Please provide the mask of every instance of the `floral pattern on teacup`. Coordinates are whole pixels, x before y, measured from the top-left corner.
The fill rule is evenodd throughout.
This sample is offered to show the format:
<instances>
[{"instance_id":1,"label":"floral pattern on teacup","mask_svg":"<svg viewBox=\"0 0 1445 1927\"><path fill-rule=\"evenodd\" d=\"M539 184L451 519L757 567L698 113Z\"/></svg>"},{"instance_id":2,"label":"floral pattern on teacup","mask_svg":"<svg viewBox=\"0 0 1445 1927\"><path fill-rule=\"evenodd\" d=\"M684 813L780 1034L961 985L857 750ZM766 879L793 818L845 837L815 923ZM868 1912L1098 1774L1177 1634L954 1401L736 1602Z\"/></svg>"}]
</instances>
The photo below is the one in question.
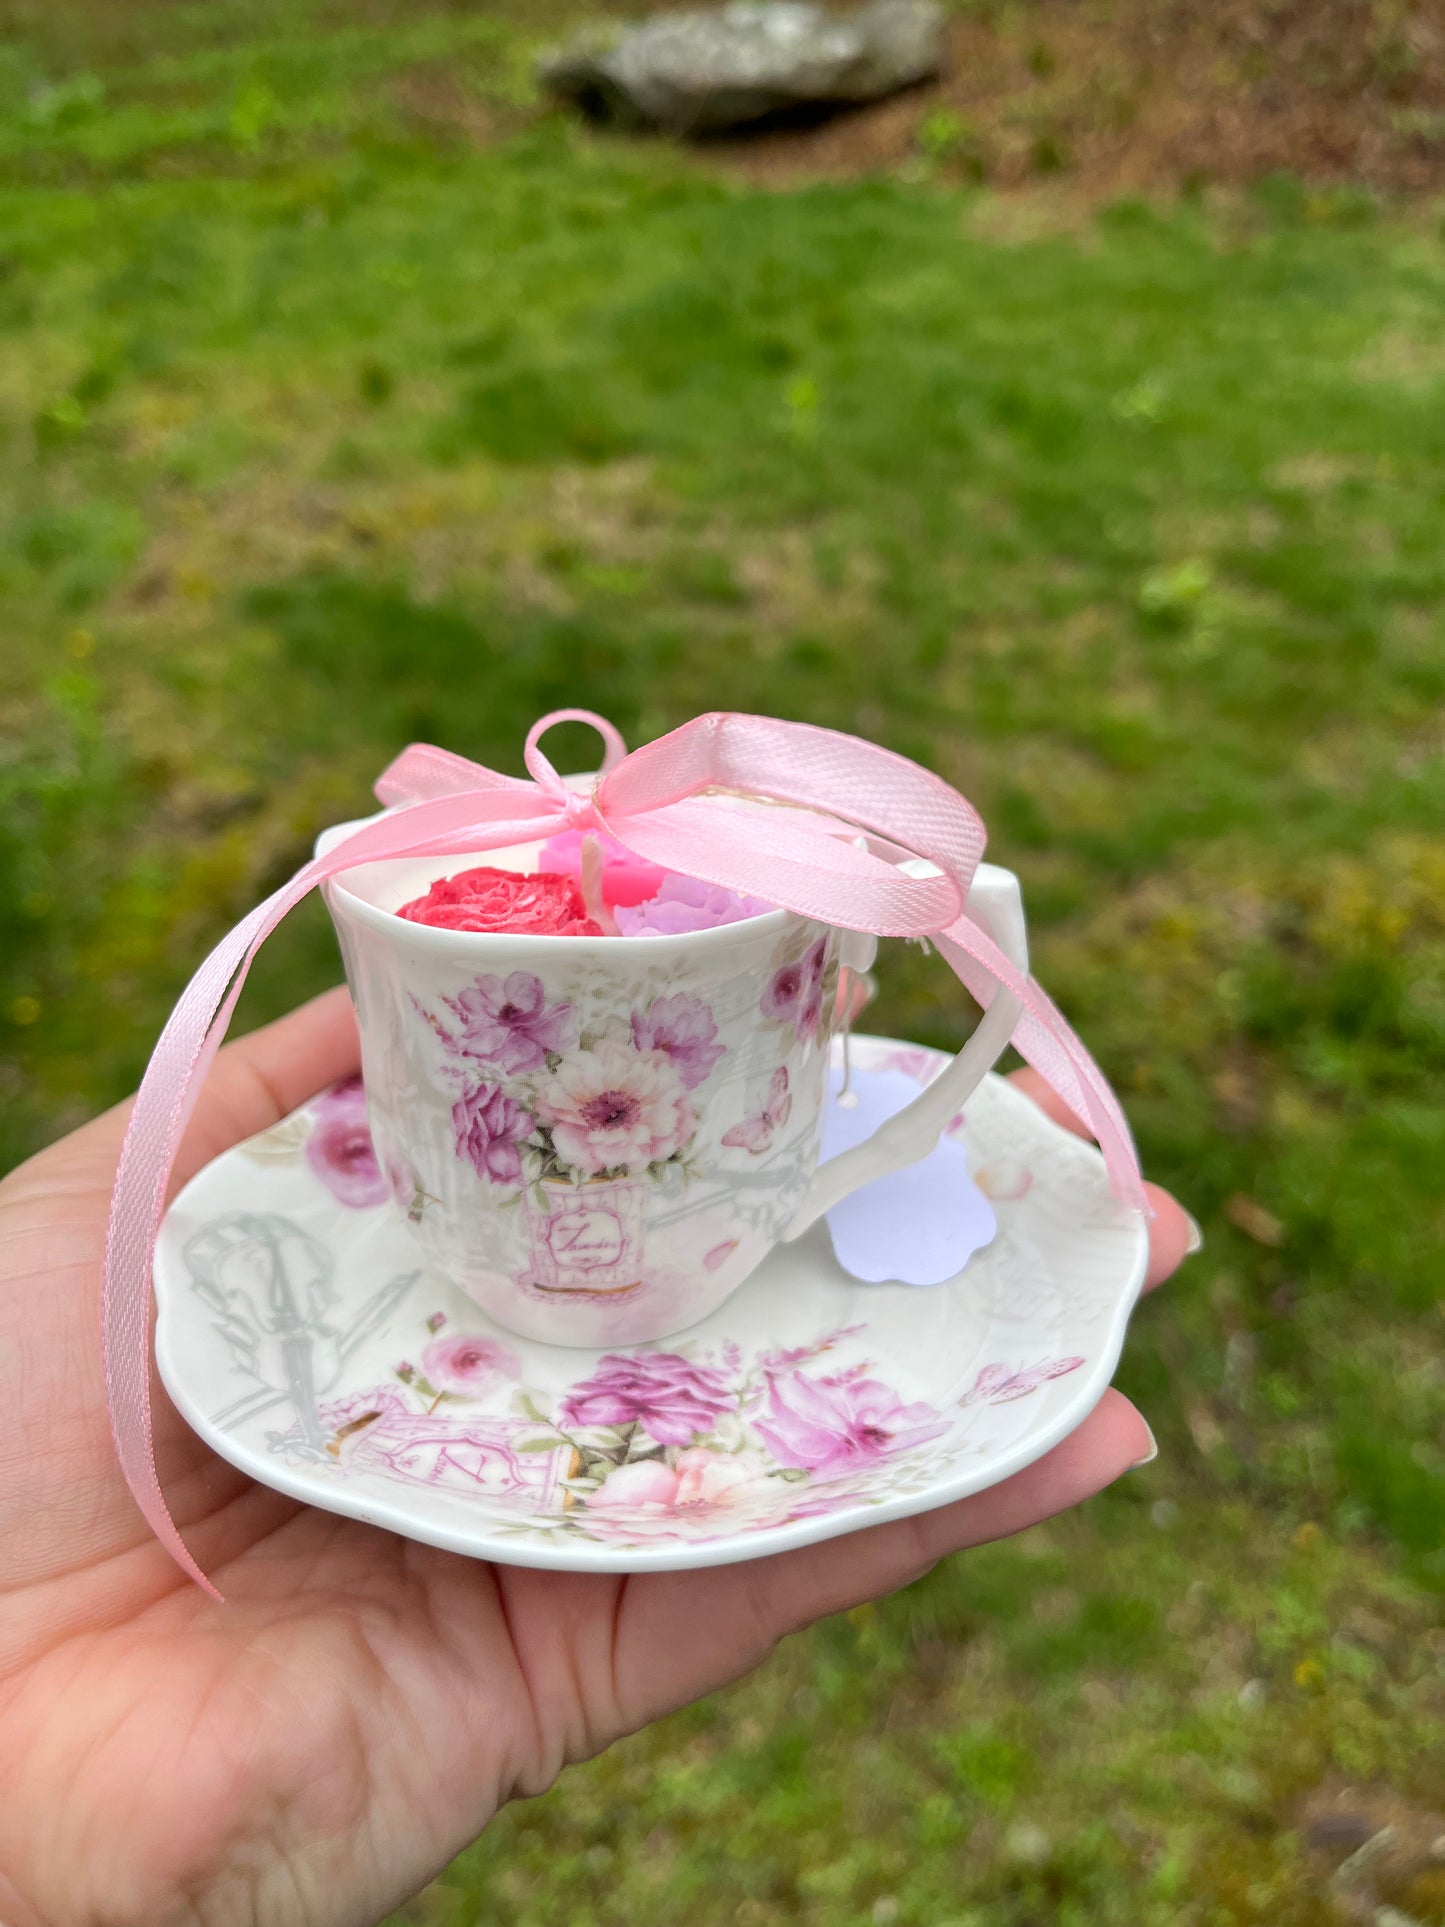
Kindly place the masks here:
<instances>
[{"instance_id":1,"label":"floral pattern on teacup","mask_svg":"<svg viewBox=\"0 0 1445 1927\"><path fill-rule=\"evenodd\" d=\"M760 1013L769 1022L792 1031L800 1041L810 1042L827 1033L836 1000L838 965L835 957L830 959L828 934L813 936L807 926L790 931L778 948L759 1000Z\"/></svg>"},{"instance_id":2,"label":"floral pattern on teacup","mask_svg":"<svg viewBox=\"0 0 1445 1927\"><path fill-rule=\"evenodd\" d=\"M726 1054L712 1010L704 1000L682 993L653 998L630 1011L626 1026L587 1028L570 1001L549 1002L541 978L524 970L501 977L486 974L445 1002L445 1013L415 1005L443 1048L446 1075L461 1088L451 1111L457 1156L489 1184L517 1188L560 1180L577 1186L589 1180L658 1179L673 1165L685 1166L699 1121L694 1096Z\"/></svg>"}]
</instances>

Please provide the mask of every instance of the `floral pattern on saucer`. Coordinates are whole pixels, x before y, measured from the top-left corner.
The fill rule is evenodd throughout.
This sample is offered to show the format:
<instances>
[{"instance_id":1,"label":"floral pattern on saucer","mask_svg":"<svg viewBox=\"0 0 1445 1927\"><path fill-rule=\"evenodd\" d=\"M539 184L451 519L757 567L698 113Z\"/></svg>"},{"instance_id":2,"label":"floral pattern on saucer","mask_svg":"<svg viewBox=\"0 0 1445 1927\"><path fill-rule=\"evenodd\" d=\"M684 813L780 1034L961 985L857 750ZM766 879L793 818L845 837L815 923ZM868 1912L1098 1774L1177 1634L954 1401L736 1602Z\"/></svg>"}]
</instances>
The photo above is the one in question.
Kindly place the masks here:
<instances>
[{"instance_id":1,"label":"floral pattern on saucer","mask_svg":"<svg viewBox=\"0 0 1445 1927\"><path fill-rule=\"evenodd\" d=\"M763 1520L810 1516L867 1498L875 1476L951 1430L952 1416L896 1391L865 1356L845 1363L835 1353L866 1330L858 1325L828 1333L811 1345L745 1355L739 1345L605 1354L557 1400L517 1387L503 1412L479 1409L490 1393L521 1373L515 1352L487 1336L433 1337L414 1362L398 1362L392 1381L318 1405L326 1452L344 1474L365 1472L406 1483L522 1500L540 1522L610 1543L700 1536ZM273 1438L273 1450L294 1453L314 1450L298 1426ZM975 1395L1011 1375L1005 1366L981 1371ZM1076 1358L1055 1363L1054 1375L1084 1362ZM427 1329L440 1329L445 1315L434 1314Z\"/></svg>"},{"instance_id":2,"label":"floral pattern on saucer","mask_svg":"<svg viewBox=\"0 0 1445 1927\"><path fill-rule=\"evenodd\" d=\"M731 1301L690 1333L657 1343L569 1351L506 1334L419 1258L368 1141L359 1082L350 1080L206 1169L171 1207L157 1252L158 1356L167 1387L200 1434L255 1477L307 1500L482 1557L573 1569L635 1570L705 1564L771 1551L944 1503L1019 1468L1080 1422L1107 1383L1143 1268L1144 1230L1110 1200L1097 1152L1062 1134L1005 1084L989 1079L954 1126L980 1183L991 1172L1000 1233L953 1282L923 1297L902 1287L860 1285L837 1270L823 1231L777 1251ZM855 1062L931 1081L945 1057L914 1047L855 1037Z\"/></svg>"}]
</instances>

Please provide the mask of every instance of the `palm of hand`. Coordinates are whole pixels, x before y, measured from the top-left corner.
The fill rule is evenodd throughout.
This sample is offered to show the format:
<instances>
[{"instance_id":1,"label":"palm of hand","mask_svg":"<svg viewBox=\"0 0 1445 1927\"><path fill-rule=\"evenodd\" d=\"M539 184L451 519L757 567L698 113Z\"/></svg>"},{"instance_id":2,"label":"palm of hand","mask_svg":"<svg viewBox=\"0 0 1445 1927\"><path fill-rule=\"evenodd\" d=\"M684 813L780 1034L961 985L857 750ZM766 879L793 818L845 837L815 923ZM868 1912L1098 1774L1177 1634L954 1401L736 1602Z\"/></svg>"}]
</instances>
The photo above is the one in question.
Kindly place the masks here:
<instances>
[{"instance_id":1,"label":"palm of hand","mask_svg":"<svg viewBox=\"0 0 1445 1927\"><path fill-rule=\"evenodd\" d=\"M305 1507L253 1483L211 1453L157 1394L157 1458L172 1510L194 1554L227 1596L219 1609L179 1574L138 1515L112 1458L98 1343L99 1280L109 1193L125 1117L120 1111L97 1120L13 1174L0 1189L0 1398L9 1417L0 1452L0 1919L9 1927L205 1923L210 1927L363 1927L410 1894L478 1832L502 1800L546 1787L564 1764L751 1668L790 1630L913 1579L947 1552L1019 1529L1096 1491L1143 1455L1149 1435L1131 1406L1112 1392L1065 1445L1007 1483L942 1511L750 1565L633 1579L489 1567ZM350 1007L336 992L222 1052L186 1138L177 1180L356 1066ZM1151 1283L1179 1263L1189 1235L1180 1208L1157 1192Z\"/></svg>"}]
</instances>

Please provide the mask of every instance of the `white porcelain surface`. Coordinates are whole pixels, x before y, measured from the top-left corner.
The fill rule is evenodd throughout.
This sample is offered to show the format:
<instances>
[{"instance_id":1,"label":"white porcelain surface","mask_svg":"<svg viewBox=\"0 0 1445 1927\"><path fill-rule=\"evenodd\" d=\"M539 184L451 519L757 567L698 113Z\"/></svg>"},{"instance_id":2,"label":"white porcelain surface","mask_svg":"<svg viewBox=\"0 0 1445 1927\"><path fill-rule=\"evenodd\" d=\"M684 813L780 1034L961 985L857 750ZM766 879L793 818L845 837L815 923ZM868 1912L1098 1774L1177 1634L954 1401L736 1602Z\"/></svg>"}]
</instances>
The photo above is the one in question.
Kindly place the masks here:
<instances>
[{"instance_id":1,"label":"white porcelain surface","mask_svg":"<svg viewBox=\"0 0 1445 1927\"><path fill-rule=\"evenodd\" d=\"M1002 989L936 1087L816 1174L828 1055L843 968L866 969L877 941L780 909L701 932L628 938L454 932L394 915L436 875L438 858L397 858L350 869L324 886L358 1017L369 1120L381 1171L422 1254L510 1332L571 1347L651 1341L688 1328L720 1307L780 1242L797 1240L832 1205L873 1178L923 1159L1009 1042L1021 1007ZM968 904L1021 971L1028 968L1021 893L1012 873L980 865ZM522 844L490 853L487 868L531 868L539 846ZM447 872L476 867L471 858L452 857Z\"/></svg>"},{"instance_id":2,"label":"white porcelain surface","mask_svg":"<svg viewBox=\"0 0 1445 1927\"><path fill-rule=\"evenodd\" d=\"M350 1098L323 1098L209 1165L175 1200L157 1251L158 1364L172 1398L201 1437L255 1478L310 1502L455 1551L516 1564L567 1569L634 1570L704 1566L770 1553L934 1507L990 1485L1029 1464L1080 1424L1110 1381L1147 1262L1146 1226L1111 1198L1098 1151L1056 1127L1008 1084L990 1076L955 1129L998 1216L998 1237L950 1283L930 1290L856 1283L837 1268L823 1225L772 1252L726 1304L682 1335L659 1342L577 1351L516 1338L425 1262L394 1203L378 1201L364 1124L343 1144L338 1123ZM858 1062L905 1070L924 1086L949 1062L942 1054L877 1038L854 1038Z\"/></svg>"}]
</instances>

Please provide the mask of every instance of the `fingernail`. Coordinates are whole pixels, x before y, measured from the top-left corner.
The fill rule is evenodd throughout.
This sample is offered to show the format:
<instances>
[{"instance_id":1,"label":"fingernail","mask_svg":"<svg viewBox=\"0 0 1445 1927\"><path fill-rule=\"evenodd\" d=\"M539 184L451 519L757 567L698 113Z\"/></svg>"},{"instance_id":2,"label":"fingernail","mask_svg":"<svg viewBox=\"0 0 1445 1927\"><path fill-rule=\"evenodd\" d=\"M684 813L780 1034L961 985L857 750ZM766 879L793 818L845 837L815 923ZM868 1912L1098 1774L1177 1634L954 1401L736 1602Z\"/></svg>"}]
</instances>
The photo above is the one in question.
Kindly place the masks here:
<instances>
[{"instance_id":1,"label":"fingernail","mask_svg":"<svg viewBox=\"0 0 1445 1927\"><path fill-rule=\"evenodd\" d=\"M1149 1442L1147 1451L1140 1457L1133 1461L1128 1469L1139 1469L1153 1462L1159 1456L1159 1450L1156 1438L1146 1421L1140 1421L1144 1423Z\"/></svg>"},{"instance_id":2,"label":"fingernail","mask_svg":"<svg viewBox=\"0 0 1445 1927\"><path fill-rule=\"evenodd\" d=\"M1191 1213L1184 1211L1188 1235L1185 1250L1185 1256L1197 1254L1204 1246L1204 1234L1201 1226Z\"/></svg>"}]
</instances>

